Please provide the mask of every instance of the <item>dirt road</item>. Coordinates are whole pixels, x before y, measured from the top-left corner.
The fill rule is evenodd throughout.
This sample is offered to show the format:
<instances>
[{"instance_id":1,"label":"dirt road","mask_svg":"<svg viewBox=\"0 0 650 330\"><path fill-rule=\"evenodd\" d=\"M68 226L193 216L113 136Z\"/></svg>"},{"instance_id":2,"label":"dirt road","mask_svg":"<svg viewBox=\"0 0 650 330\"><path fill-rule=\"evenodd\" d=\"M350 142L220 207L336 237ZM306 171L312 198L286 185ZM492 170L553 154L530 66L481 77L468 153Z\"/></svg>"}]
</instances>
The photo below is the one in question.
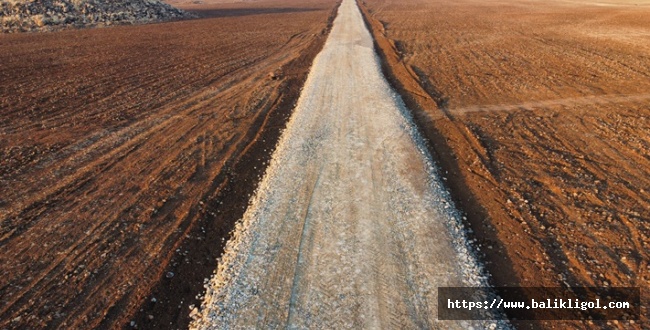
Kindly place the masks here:
<instances>
[{"instance_id":1,"label":"dirt road","mask_svg":"<svg viewBox=\"0 0 650 330\"><path fill-rule=\"evenodd\" d=\"M114 329L134 324L140 329L185 329L189 321L188 305L200 303L194 296L203 288L203 280L212 274L223 248L213 243L223 241L241 217L293 108L313 61L325 42L336 3L329 0L266 0L245 5L243 14L235 4L222 11L239 15L221 16L217 4L202 11L202 19L163 23L94 29L74 29L50 33L0 34L0 216L0 329Z\"/></svg>"},{"instance_id":2,"label":"dirt road","mask_svg":"<svg viewBox=\"0 0 650 330\"><path fill-rule=\"evenodd\" d=\"M400 99L390 88L382 74L371 37L354 0L344 0L323 51L317 56L296 109L280 142L258 191L227 247L216 275L211 280L201 311L195 310L194 328L305 328L453 328L454 324L437 322L436 286L479 285L486 281L467 247L459 217ZM465 329L469 324L456 324Z\"/></svg>"},{"instance_id":3,"label":"dirt road","mask_svg":"<svg viewBox=\"0 0 650 330\"><path fill-rule=\"evenodd\" d=\"M650 281L650 114L650 20L650 4L646 1L611 0L606 7L601 0L561 1L497 1L465 0L452 2L443 0L361 0L360 4L370 24L389 78L407 104L442 168L448 171L448 183L455 202L465 212L477 246L494 248L483 249L487 271L492 273L491 283L496 286L536 286L641 287L641 320L647 322ZM589 322L572 324L540 321L540 328L590 328Z\"/></svg>"}]
</instances>

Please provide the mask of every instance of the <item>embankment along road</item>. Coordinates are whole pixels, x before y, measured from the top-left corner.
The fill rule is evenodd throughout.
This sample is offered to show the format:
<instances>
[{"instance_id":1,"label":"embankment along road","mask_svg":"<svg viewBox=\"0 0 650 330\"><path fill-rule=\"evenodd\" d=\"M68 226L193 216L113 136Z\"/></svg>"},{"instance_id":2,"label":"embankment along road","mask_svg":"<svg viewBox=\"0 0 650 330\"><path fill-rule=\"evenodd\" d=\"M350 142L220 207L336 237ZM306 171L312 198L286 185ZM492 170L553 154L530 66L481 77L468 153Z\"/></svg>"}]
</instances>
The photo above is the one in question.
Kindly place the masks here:
<instances>
[{"instance_id":1,"label":"embankment along road","mask_svg":"<svg viewBox=\"0 0 650 330\"><path fill-rule=\"evenodd\" d=\"M344 0L324 49L316 58L294 113L281 139L259 188L227 248L215 276L211 279L202 307L193 311L195 318L192 328L360 328L467 328L468 322L437 321L437 286L475 286L485 284L485 279L465 240L459 216L403 104L382 75L378 58L374 52L372 40L354 0Z\"/></svg>"}]
</instances>

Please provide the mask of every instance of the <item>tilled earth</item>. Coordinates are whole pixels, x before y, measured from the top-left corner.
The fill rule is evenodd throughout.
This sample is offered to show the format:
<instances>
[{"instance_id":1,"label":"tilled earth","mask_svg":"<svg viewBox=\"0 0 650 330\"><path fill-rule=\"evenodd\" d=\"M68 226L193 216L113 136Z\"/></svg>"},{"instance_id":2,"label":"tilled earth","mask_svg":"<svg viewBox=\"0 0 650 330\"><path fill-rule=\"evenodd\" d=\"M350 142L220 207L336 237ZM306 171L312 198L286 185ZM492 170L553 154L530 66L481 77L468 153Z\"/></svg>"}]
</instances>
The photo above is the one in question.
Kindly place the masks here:
<instances>
[{"instance_id":1,"label":"tilled earth","mask_svg":"<svg viewBox=\"0 0 650 330\"><path fill-rule=\"evenodd\" d=\"M383 55L386 71L412 108L441 164L449 173L449 184L457 201L466 212L486 260L495 285L637 286L642 288L641 315L647 315L650 278L650 85L650 7L647 1L594 1L554 2L518 1L507 3L495 1L426 1L366 0L363 4ZM638 323L612 322L599 325L638 327ZM538 327L564 327L570 324L549 322Z\"/></svg>"},{"instance_id":2,"label":"tilled earth","mask_svg":"<svg viewBox=\"0 0 650 330\"><path fill-rule=\"evenodd\" d=\"M39 34L0 35L0 189L0 328L113 328L118 327L171 328L187 326L189 307L216 266L216 259L233 225L241 215L297 97L311 62L323 43L336 5L335 1L285 1L250 4L240 15L218 15L219 9L211 6L211 17L180 22Z\"/></svg>"},{"instance_id":3,"label":"tilled earth","mask_svg":"<svg viewBox=\"0 0 650 330\"><path fill-rule=\"evenodd\" d=\"M343 0L324 48L315 59L297 105L257 191L226 249L218 270L211 280L201 309L193 313L197 318L190 329L466 329L494 329L504 323L439 320L436 286L485 286L485 280L461 228L459 215L441 181L402 103L383 77L370 34L354 0Z\"/></svg>"}]
</instances>

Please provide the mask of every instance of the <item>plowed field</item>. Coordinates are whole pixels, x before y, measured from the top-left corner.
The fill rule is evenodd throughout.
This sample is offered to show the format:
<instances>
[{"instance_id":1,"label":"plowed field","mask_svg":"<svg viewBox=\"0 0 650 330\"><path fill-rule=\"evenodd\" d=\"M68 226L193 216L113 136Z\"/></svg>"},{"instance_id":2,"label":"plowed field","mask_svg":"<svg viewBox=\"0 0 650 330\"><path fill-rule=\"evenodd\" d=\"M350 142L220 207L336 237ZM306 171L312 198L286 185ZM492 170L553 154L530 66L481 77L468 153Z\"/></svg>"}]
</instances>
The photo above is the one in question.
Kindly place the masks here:
<instances>
[{"instance_id":1,"label":"plowed field","mask_svg":"<svg viewBox=\"0 0 650 330\"><path fill-rule=\"evenodd\" d=\"M38 34L0 35L0 288L0 328L111 328L131 325L155 328L186 327L190 304L216 266L221 247L236 220L240 218L297 96L313 59L323 44L336 3L332 1L305 1L257 2L232 15L234 9L212 5L202 19L156 24Z\"/></svg>"},{"instance_id":2,"label":"plowed field","mask_svg":"<svg viewBox=\"0 0 650 330\"><path fill-rule=\"evenodd\" d=\"M386 70L411 107L440 162L449 173L449 183L456 200L466 212L496 285L638 286L642 288L642 315L648 315L647 289L650 285L650 97L650 8L648 1L475 1L365 0L363 4L383 55Z\"/></svg>"}]
</instances>

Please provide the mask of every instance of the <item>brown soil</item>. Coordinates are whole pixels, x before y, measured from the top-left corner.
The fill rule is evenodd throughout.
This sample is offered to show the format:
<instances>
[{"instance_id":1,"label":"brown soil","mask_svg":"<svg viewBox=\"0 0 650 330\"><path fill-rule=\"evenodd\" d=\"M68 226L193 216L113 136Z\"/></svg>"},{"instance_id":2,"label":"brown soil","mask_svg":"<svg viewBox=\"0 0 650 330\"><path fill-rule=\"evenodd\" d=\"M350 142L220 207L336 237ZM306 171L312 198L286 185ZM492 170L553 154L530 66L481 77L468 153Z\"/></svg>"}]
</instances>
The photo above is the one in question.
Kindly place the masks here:
<instances>
[{"instance_id":1,"label":"brown soil","mask_svg":"<svg viewBox=\"0 0 650 330\"><path fill-rule=\"evenodd\" d=\"M299 92L311 62L324 41L336 2L324 0L247 3L245 14L160 24L38 34L0 35L0 153L0 328L117 328L135 322L139 328L182 328L187 324L190 304L195 303L205 278L213 272L224 241L245 208Z\"/></svg>"},{"instance_id":2,"label":"brown soil","mask_svg":"<svg viewBox=\"0 0 650 330\"><path fill-rule=\"evenodd\" d=\"M385 70L394 86L400 91L448 177L450 188L457 203L465 211L495 286L636 286L642 289L642 320L647 322L650 280L650 91L650 9L647 2L535 2L520 0L512 2L485 1L361 0L362 5L385 65ZM523 324L543 328L585 327L575 322L540 322ZM639 323L586 323L590 326L640 327Z\"/></svg>"}]
</instances>

